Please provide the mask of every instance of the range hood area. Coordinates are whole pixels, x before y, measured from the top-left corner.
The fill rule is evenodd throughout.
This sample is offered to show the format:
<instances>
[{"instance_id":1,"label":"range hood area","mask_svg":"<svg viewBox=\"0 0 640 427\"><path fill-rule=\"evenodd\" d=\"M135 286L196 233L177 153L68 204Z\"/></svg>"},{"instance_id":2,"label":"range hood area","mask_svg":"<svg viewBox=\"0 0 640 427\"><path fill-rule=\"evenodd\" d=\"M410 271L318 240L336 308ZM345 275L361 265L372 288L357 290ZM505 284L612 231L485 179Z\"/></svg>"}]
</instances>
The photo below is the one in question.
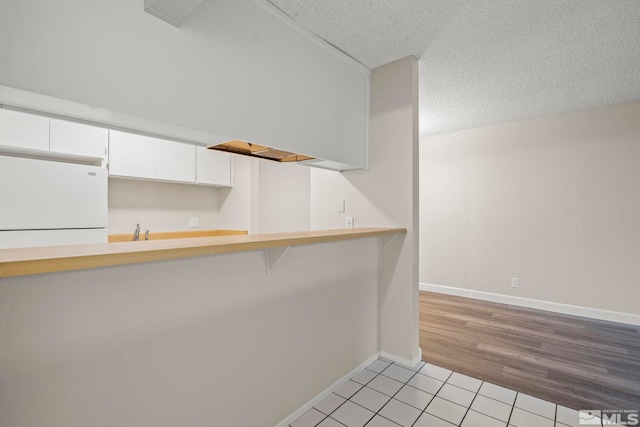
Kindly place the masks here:
<instances>
[{"instance_id":1,"label":"range hood area","mask_svg":"<svg viewBox=\"0 0 640 427\"><path fill-rule=\"evenodd\" d=\"M248 142L239 140L232 140L223 143L207 147L208 149L226 152L279 162L286 163L295 162L314 167L339 171L360 169L352 166L336 162L316 158L306 155L291 152Z\"/></svg>"}]
</instances>

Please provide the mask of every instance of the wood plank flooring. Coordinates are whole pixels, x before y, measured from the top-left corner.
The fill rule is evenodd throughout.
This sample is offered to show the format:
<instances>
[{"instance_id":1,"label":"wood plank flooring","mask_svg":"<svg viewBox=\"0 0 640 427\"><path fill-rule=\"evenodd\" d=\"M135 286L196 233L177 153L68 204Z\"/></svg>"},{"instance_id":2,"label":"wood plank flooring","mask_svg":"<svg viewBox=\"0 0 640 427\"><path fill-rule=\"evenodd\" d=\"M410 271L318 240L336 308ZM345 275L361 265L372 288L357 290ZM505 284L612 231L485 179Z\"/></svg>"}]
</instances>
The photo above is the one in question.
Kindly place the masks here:
<instances>
[{"instance_id":1,"label":"wood plank flooring","mask_svg":"<svg viewBox=\"0 0 640 427\"><path fill-rule=\"evenodd\" d=\"M565 406L575 409L640 409L640 327L573 316L435 293L420 292L420 343L425 361Z\"/></svg>"}]
</instances>

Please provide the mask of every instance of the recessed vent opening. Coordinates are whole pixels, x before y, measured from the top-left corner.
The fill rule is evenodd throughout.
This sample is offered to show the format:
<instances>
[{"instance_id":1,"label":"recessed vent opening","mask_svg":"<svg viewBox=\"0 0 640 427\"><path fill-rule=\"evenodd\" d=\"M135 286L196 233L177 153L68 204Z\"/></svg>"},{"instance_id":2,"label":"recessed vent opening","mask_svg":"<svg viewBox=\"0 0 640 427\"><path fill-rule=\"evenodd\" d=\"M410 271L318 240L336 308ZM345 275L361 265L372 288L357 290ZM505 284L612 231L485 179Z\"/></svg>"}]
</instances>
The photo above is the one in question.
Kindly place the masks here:
<instances>
[{"instance_id":1,"label":"recessed vent opening","mask_svg":"<svg viewBox=\"0 0 640 427\"><path fill-rule=\"evenodd\" d=\"M223 151L265 159L280 162L297 162L314 160L316 158L308 156L273 148L247 142L238 140L234 140L213 146L208 147L208 149Z\"/></svg>"}]
</instances>

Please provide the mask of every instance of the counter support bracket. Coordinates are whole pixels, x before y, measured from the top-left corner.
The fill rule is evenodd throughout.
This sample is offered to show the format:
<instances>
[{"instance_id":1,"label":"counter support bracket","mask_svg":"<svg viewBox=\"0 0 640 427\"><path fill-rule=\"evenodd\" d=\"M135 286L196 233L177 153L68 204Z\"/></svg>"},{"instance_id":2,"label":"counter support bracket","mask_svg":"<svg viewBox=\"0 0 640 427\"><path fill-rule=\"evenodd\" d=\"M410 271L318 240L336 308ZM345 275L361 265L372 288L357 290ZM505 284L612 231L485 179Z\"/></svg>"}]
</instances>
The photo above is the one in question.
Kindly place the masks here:
<instances>
[{"instance_id":1,"label":"counter support bracket","mask_svg":"<svg viewBox=\"0 0 640 427\"><path fill-rule=\"evenodd\" d=\"M265 249L266 261L266 273L269 274L273 272L284 256L290 248L290 246L286 246L282 247L276 247Z\"/></svg>"},{"instance_id":2,"label":"counter support bracket","mask_svg":"<svg viewBox=\"0 0 640 427\"><path fill-rule=\"evenodd\" d=\"M398 236L399 235L397 232L396 234L388 235L384 235L379 237L380 241L380 253L384 253L385 251L393 242Z\"/></svg>"}]
</instances>

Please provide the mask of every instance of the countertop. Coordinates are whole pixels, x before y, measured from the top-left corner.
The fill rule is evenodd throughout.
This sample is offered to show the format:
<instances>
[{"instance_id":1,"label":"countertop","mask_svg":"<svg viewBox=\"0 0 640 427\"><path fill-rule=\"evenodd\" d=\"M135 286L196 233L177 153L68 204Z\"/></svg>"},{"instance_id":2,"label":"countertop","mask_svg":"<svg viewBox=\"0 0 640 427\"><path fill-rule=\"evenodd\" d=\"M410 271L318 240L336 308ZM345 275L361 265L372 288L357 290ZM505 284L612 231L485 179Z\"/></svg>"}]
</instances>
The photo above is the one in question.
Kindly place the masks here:
<instances>
[{"instance_id":1,"label":"countertop","mask_svg":"<svg viewBox=\"0 0 640 427\"><path fill-rule=\"evenodd\" d=\"M129 264L226 253L260 250L279 247L293 246L398 234L403 234L408 231L404 228L372 228L365 228L309 231L281 233L236 235L127 242L30 248L6 249L0 250L0 277L17 276Z\"/></svg>"}]
</instances>

